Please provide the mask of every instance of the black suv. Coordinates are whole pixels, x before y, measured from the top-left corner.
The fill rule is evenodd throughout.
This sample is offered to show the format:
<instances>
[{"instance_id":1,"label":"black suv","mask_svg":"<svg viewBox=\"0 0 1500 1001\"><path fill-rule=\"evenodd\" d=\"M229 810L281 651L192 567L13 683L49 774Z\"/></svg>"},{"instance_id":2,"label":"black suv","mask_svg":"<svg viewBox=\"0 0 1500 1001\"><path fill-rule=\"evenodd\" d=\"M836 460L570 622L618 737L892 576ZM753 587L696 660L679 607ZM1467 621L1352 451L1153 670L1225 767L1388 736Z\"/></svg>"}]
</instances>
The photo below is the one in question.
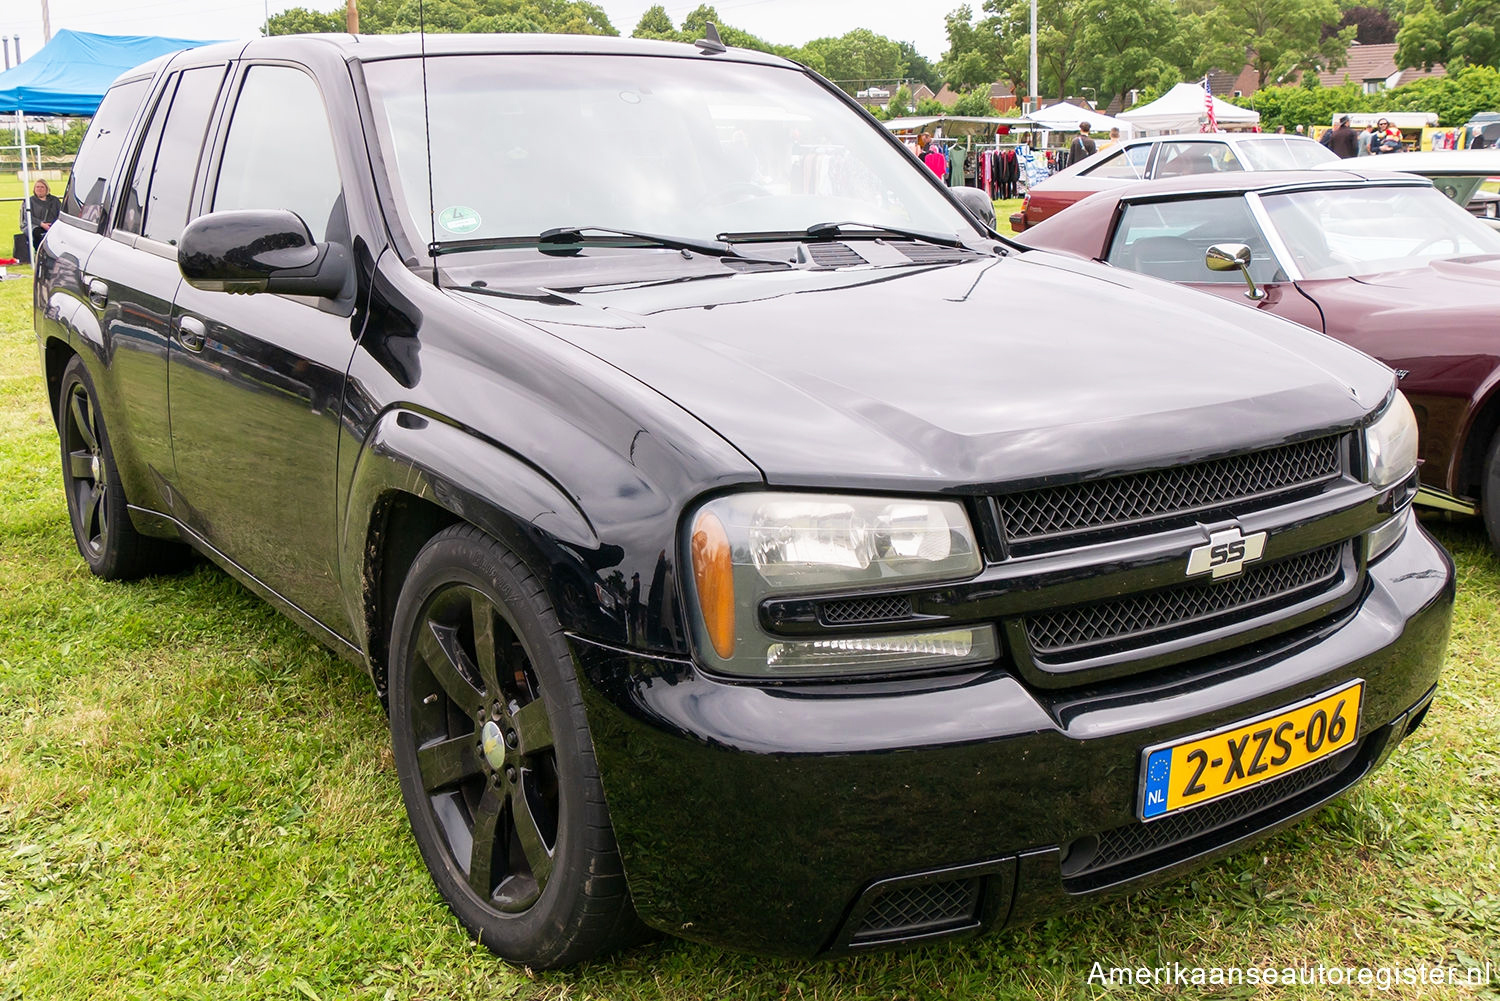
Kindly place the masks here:
<instances>
[{"instance_id":1,"label":"black suv","mask_svg":"<svg viewBox=\"0 0 1500 1001\"><path fill-rule=\"evenodd\" d=\"M39 260L35 317L77 544L95 574L122 579L170 567L186 543L345 655L367 666L388 711L398 773L414 833L437 885L467 929L504 957L543 967L577 962L651 929L762 952L814 956L991 928L1196 864L1303 816L1364 777L1423 719L1444 656L1454 595L1451 562L1412 518L1414 418L1385 366L1305 329L1163 283L1008 245L849 99L804 68L758 52L598 38L442 36L286 37L196 48L125 74L104 97Z\"/></svg>"}]
</instances>

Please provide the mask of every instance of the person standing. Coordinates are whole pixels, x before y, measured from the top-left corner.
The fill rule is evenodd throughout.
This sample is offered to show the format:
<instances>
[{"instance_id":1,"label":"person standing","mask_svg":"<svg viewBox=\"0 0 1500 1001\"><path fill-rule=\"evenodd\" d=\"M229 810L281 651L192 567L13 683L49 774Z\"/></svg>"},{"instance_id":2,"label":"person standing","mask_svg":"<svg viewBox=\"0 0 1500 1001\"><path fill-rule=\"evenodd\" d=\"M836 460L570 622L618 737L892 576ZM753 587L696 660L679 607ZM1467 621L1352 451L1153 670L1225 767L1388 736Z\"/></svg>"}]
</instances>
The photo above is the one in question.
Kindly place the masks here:
<instances>
[{"instance_id":1,"label":"person standing","mask_svg":"<svg viewBox=\"0 0 1500 1001\"><path fill-rule=\"evenodd\" d=\"M1339 118L1337 126L1325 137L1327 147L1342 159L1354 158L1359 155L1360 147L1360 135L1351 128L1351 119L1347 114Z\"/></svg>"},{"instance_id":2,"label":"person standing","mask_svg":"<svg viewBox=\"0 0 1500 1001\"><path fill-rule=\"evenodd\" d=\"M47 232L59 217L61 208L60 200L50 193L50 188L45 180L38 179L33 186L33 193L23 207L21 223L24 232L29 224L31 235L31 247L39 246Z\"/></svg>"},{"instance_id":3,"label":"person standing","mask_svg":"<svg viewBox=\"0 0 1500 1001\"><path fill-rule=\"evenodd\" d=\"M1404 147L1400 130L1394 127L1386 119L1382 119L1377 122L1371 143L1371 152L1375 154L1382 154L1402 151Z\"/></svg>"},{"instance_id":4,"label":"person standing","mask_svg":"<svg viewBox=\"0 0 1500 1001\"><path fill-rule=\"evenodd\" d=\"M1079 124L1079 134L1070 146L1069 155L1069 165L1076 163L1085 158L1094 154L1097 150L1097 143L1090 137L1091 123L1084 121Z\"/></svg>"},{"instance_id":5,"label":"person standing","mask_svg":"<svg viewBox=\"0 0 1500 1001\"><path fill-rule=\"evenodd\" d=\"M1358 156L1361 157L1371 155L1374 135L1374 126L1367 126L1358 134Z\"/></svg>"},{"instance_id":6,"label":"person standing","mask_svg":"<svg viewBox=\"0 0 1500 1001\"><path fill-rule=\"evenodd\" d=\"M1119 127L1111 127L1108 140L1105 144L1099 148L1102 150L1107 150L1120 144L1121 140L1121 132Z\"/></svg>"}]
</instances>

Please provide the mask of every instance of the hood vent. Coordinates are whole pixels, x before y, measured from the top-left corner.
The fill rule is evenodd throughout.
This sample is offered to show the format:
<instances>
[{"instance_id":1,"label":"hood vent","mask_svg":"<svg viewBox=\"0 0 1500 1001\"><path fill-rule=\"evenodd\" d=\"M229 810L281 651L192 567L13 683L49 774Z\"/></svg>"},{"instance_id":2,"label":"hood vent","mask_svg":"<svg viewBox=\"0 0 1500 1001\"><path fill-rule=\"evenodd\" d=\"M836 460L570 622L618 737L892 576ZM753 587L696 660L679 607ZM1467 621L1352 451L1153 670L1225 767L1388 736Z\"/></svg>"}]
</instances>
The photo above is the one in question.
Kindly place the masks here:
<instances>
[{"instance_id":1,"label":"hood vent","mask_svg":"<svg viewBox=\"0 0 1500 1001\"><path fill-rule=\"evenodd\" d=\"M961 262L977 255L962 248L915 242L904 242L892 245L911 261L918 264L946 263Z\"/></svg>"},{"instance_id":2,"label":"hood vent","mask_svg":"<svg viewBox=\"0 0 1500 1001\"><path fill-rule=\"evenodd\" d=\"M814 267L829 269L867 265L868 261L847 244L834 242L807 243L805 247Z\"/></svg>"}]
</instances>

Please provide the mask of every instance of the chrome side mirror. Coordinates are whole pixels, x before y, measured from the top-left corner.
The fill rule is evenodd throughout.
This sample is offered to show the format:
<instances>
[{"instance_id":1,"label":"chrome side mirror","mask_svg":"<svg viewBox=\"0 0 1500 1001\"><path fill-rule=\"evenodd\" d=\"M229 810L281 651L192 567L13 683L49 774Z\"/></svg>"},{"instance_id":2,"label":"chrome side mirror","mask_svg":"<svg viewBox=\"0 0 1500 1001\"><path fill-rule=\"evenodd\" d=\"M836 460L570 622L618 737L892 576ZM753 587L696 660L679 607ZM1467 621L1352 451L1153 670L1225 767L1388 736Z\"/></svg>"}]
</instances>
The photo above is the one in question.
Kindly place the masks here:
<instances>
[{"instance_id":1,"label":"chrome side mirror","mask_svg":"<svg viewBox=\"0 0 1500 1001\"><path fill-rule=\"evenodd\" d=\"M1260 301L1266 297L1266 293L1257 287L1249 272L1252 256L1250 248L1245 244L1226 243L1209 246L1205 254L1205 265L1210 271L1221 272L1240 270L1248 287L1246 297L1254 301Z\"/></svg>"}]
</instances>

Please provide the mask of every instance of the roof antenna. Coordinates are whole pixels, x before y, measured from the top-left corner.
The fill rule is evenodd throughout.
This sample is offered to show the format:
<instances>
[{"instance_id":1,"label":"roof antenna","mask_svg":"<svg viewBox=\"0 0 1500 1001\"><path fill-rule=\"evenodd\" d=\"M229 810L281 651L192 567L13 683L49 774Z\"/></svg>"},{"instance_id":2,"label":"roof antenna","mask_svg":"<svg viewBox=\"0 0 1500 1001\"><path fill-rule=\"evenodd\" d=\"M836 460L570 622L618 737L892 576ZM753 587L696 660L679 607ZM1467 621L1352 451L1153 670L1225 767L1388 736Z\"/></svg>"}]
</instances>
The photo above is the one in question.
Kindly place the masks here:
<instances>
[{"instance_id":1,"label":"roof antenna","mask_svg":"<svg viewBox=\"0 0 1500 1001\"><path fill-rule=\"evenodd\" d=\"M717 27L714 22L706 22L705 27L706 37L694 43L704 54L712 55L726 52L727 48L721 40Z\"/></svg>"}]
</instances>

